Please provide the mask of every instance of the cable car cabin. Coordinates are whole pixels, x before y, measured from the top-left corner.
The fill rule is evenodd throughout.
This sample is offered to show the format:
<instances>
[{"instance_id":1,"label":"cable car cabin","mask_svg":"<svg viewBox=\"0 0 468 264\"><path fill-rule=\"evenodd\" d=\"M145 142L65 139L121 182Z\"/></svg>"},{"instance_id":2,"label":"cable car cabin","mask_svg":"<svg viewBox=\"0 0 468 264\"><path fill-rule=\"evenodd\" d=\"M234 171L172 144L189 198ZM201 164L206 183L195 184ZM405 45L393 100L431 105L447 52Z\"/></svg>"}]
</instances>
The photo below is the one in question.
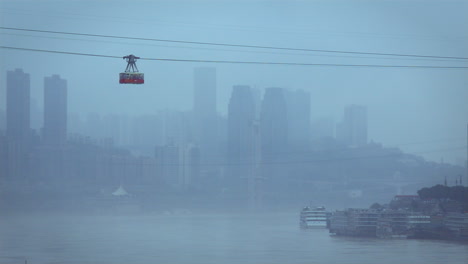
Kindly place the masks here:
<instances>
[{"instance_id":1,"label":"cable car cabin","mask_svg":"<svg viewBox=\"0 0 468 264\"><path fill-rule=\"evenodd\" d=\"M143 73L135 72L123 72L125 73L120 73L119 83L122 84L144 84L144 75Z\"/></svg>"},{"instance_id":2,"label":"cable car cabin","mask_svg":"<svg viewBox=\"0 0 468 264\"><path fill-rule=\"evenodd\" d=\"M143 73L139 73L136 64L137 59L141 58L134 55L128 55L123 57L123 59L127 61L127 66L125 72L120 73L119 77L119 83L122 84L143 84L144 82L144 75Z\"/></svg>"}]
</instances>

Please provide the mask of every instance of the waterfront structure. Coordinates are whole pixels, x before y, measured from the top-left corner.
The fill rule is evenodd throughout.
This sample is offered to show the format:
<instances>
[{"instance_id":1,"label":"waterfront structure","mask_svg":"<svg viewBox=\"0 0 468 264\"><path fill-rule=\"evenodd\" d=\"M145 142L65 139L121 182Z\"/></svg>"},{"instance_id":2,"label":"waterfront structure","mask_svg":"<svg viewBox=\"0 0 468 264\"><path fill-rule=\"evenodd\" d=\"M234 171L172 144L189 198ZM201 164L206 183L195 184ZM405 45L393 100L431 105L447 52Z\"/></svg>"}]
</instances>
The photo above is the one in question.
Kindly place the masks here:
<instances>
[{"instance_id":1,"label":"waterfront structure","mask_svg":"<svg viewBox=\"0 0 468 264\"><path fill-rule=\"evenodd\" d=\"M379 213L375 210L359 209L348 209L344 211L338 211L334 212L330 219L330 233L333 233L337 235L354 236L364 236L375 237L377 228L377 221L379 217Z\"/></svg>"},{"instance_id":2,"label":"waterfront structure","mask_svg":"<svg viewBox=\"0 0 468 264\"><path fill-rule=\"evenodd\" d=\"M355 105L350 105L345 108L342 122L337 125L337 129L336 134L337 139L349 146L355 147L359 147L367 144L367 110L365 106Z\"/></svg>"},{"instance_id":3,"label":"waterfront structure","mask_svg":"<svg viewBox=\"0 0 468 264\"><path fill-rule=\"evenodd\" d=\"M10 141L21 142L28 142L31 133L30 130L30 74L24 73L22 69L16 69L13 71L7 71L7 94L6 125L7 125L6 132L7 139Z\"/></svg>"},{"instance_id":4,"label":"waterfront structure","mask_svg":"<svg viewBox=\"0 0 468 264\"><path fill-rule=\"evenodd\" d=\"M51 77L44 77L44 116L43 139L46 144L57 145L62 145L66 142L67 136L67 80L61 79L59 75L54 75Z\"/></svg>"},{"instance_id":5,"label":"waterfront structure","mask_svg":"<svg viewBox=\"0 0 468 264\"><path fill-rule=\"evenodd\" d=\"M380 238L406 238L408 229L408 212L399 210L388 210L386 211L382 211L377 221L376 230L376 236Z\"/></svg>"},{"instance_id":6,"label":"waterfront structure","mask_svg":"<svg viewBox=\"0 0 468 264\"><path fill-rule=\"evenodd\" d=\"M330 218L330 233L347 236L360 236L386 238L404 238L408 237L415 238L436 237L436 232L437 228L442 228L442 221L437 222L437 217L433 217L417 212L413 212L405 210L387 210L359 209L346 209L346 210L334 212Z\"/></svg>"},{"instance_id":7,"label":"waterfront structure","mask_svg":"<svg viewBox=\"0 0 468 264\"><path fill-rule=\"evenodd\" d=\"M463 240L467 240L468 242L468 213L450 213L445 216L444 221L444 225L447 229L452 237L456 239Z\"/></svg>"}]
</instances>

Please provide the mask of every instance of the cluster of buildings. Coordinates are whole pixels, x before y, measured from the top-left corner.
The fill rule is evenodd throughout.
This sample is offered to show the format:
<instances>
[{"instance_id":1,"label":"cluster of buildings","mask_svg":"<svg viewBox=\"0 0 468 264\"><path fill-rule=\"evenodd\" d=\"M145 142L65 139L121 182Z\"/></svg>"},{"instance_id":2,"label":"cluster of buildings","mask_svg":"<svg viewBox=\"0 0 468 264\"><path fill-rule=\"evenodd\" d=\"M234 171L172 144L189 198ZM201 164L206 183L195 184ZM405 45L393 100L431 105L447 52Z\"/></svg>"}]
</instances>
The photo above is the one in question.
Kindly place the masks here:
<instances>
[{"instance_id":1,"label":"cluster of buildings","mask_svg":"<svg viewBox=\"0 0 468 264\"><path fill-rule=\"evenodd\" d=\"M156 114L135 116L88 114L85 120L68 110L68 83L58 75L44 77L43 90L44 99L42 111L30 96L30 76L21 69L8 71L6 81L6 110L0 109L0 188L15 193L32 193L42 188L44 192L80 192L85 195L111 194L120 187L129 193L149 196L156 194L174 196L206 193L205 201L258 206L265 201L276 207L291 201L298 203L311 199L325 199L329 201L358 200L367 203L369 194L374 200L401 192L402 186L409 185L414 189L419 179L439 179L441 175L459 175L459 168L428 163L417 157L407 155L396 149L384 148L378 144L367 142L367 111L364 106L350 105L345 108L343 117L336 127L329 119L311 120L311 100L309 92L272 87L262 90L246 85L233 85L225 117L217 112L217 76L215 68L195 68L193 76L194 94L192 111L163 110ZM405 177L394 178L395 171L401 171ZM367 161L361 157L374 157Z\"/></svg>"},{"instance_id":2,"label":"cluster of buildings","mask_svg":"<svg viewBox=\"0 0 468 264\"><path fill-rule=\"evenodd\" d=\"M67 81L57 75L44 78L43 92L44 96L42 122L39 127L31 128L32 118L38 114L31 110L30 76L21 69L7 71L5 125L0 127L0 183L36 186L93 186L95 192L105 189L115 190L122 185L130 193L145 189L170 193L210 192L220 194L227 200L247 202L252 205L263 203L262 199L281 202L286 197L299 200L310 194L311 187L321 191L325 186L348 193L349 189L363 191L348 181L369 179L365 173L375 171L372 166L382 168L386 164L396 164L396 160L373 159L372 163L356 162L355 158L366 154L386 157L390 150L368 145L367 132L367 111L365 106L353 105L345 107L342 120L335 126L329 119L311 120L311 95L303 90L291 90L275 87L269 87L262 90L246 85L233 85L225 117L217 112L217 79L216 68L194 68L193 80L194 90L193 107L191 111L164 110L158 113L133 117L118 115L89 114L84 121L78 114L68 113L68 105ZM330 153L317 151L313 144L321 139L330 139L338 150ZM326 162L318 164L308 161L317 157L339 161L339 167ZM360 178L348 180L346 173L356 170Z\"/></svg>"},{"instance_id":3,"label":"cluster of buildings","mask_svg":"<svg viewBox=\"0 0 468 264\"><path fill-rule=\"evenodd\" d=\"M336 235L353 236L360 236L386 238L417 238L440 239L447 239L468 240L468 213L464 213L460 210L455 208L446 207L444 211L437 209L440 205L439 201L433 200L425 201L421 201L417 195L396 195L393 201L402 204L424 204L425 210L414 210L410 208L391 208L387 207L364 209L348 209L334 212L329 219L329 232Z\"/></svg>"},{"instance_id":4,"label":"cluster of buildings","mask_svg":"<svg viewBox=\"0 0 468 264\"><path fill-rule=\"evenodd\" d=\"M19 68L15 70L7 72L6 99L6 127L0 134L0 179L3 186L13 184L27 186L27 185L38 186L42 183L49 185L84 185L89 183L112 184L126 180L126 175L133 175L132 181L141 182L148 178L152 178L156 161L147 158L132 156L127 150L110 147L104 140L98 144L92 139L83 135L76 136L70 136L68 125L68 94L67 81L56 75L44 78L43 93L44 97L43 110L43 123L40 129L36 130L31 128L31 107L30 76Z\"/></svg>"}]
</instances>

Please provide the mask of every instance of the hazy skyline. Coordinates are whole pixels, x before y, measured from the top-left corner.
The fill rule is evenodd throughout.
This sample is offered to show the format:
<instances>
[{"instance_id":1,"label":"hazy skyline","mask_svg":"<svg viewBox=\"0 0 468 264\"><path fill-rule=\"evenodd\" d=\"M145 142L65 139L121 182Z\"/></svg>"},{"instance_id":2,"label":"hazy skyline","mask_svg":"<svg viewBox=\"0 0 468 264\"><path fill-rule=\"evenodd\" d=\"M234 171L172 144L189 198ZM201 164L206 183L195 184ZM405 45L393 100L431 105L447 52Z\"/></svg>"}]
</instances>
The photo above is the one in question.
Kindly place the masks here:
<instances>
[{"instance_id":1,"label":"hazy skyline","mask_svg":"<svg viewBox=\"0 0 468 264\"><path fill-rule=\"evenodd\" d=\"M354 68L231 64L189 63L140 60L137 64L141 72L145 73L146 84L140 86L118 85L118 73L123 71L126 65L125 60L18 51L0 49L1 62L0 109L5 109L5 84L6 71L21 68L31 77L31 96L42 109L43 95L43 78L56 73L67 80L69 113L80 113L83 117L90 112L137 115L155 113L162 109L191 110L193 98L193 68L198 67L216 67L217 79L217 110L225 116L233 85L247 85L258 88L278 87L308 91L311 95L312 119L330 117L336 123L342 120L344 107L351 104L365 105L368 110L368 138L388 146L397 145L412 153L423 153L424 157L439 161L441 157L451 162L466 160L466 129L468 119L468 77L466 69L430 69ZM0 26L7 27L150 38L298 48L468 57L468 2L464 1L131 1L2 1L0 3ZM264 50L97 38L21 32L1 29L0 43L4 46L55 50L119 56L131 54L146 58L158 58L313 63L468 66L466 60L433 60L370 56L357 56L323 53Z\"/></svg>"}]
</instances>

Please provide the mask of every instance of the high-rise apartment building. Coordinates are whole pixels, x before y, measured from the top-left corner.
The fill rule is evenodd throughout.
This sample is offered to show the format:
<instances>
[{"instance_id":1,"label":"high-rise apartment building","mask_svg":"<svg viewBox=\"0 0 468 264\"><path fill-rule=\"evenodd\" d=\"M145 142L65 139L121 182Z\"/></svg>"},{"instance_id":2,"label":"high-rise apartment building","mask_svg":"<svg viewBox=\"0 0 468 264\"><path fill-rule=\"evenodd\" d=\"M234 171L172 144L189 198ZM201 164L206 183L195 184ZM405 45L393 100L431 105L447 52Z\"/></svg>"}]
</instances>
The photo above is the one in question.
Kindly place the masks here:
<instances>
[{"instance_id":1,"label":"high-rise apartment building","mask_svg":"<svg viewBox=\"0 0 468 264\"><path fill-rule=\"evenodd\" d=\"M28 154L32 137L30 122L30 76L21 69L14 69L16 70L7 72L7 80L6 125L6 137L4 143L2 154L6 160L5 177L13 179L21 179L28 176Z\"/></svg>"},{"instance_id":2,"label":"high-rise apartment building","mask_svg":"<svg viewBox=\"0 0 468 264\"><path fill-rule=\"evenodd\" d=\"M282 153L286 152L288 148L288 118L286 101L283 88L266 88L261 108L260 121L261 144L262 152L262 160L268 160L275 159L280 157Z\"/></svg>"},{"instance_id":3,"label":"high-rise apartment building","mask_svg":"<svg viewBox=\"0 0 468 264\"><path fill-rule=\"evenodd\" d=\"M255 113L255 107L251 89L249 86L242 85L238 85L233 87L228 107L227 134L227 156L229 184L235 184L237 187L242 188L241 177L247 177L252 166L254 155L254 134L255 130L254 123L256 118Z\"/></svg>"},{"instance_id":4,"label":"high-rise apartment building","mask_svg":"<svg viewBox=\"0 0 468 264\"><path fill-rule=\"evenodd\" d=\"M300 89L292 91L285 91L285 96L287 107L288 131L288 137L289 143L292 147L296 148L306 148L311 138L311 130L310 126L311 118L311 104L310 93Z\"/></svg>"},{"instance_id":5,"label":"high-rise apartment building","mask_svg":"<svg viewBox=\"0 0 468 264\"><path fill-rule=\"evenodd\" d=\"M289 151L288 136L288 122L287 105L283 88L266 88L262 102L260 116L260 135L261 161L261 171L262 177L265 181L263 187L268 192L275 194L280 193L284 188L285 177L288 178L287 166L284 165L284 161L288 158L287 153Z\"/></svg>"},{"instance_id":6,"label":"high-rise apartment building","mask_svg":"<svg viewBox=\"0 0 468 264\"><path fill-rule=\"evenodd\" d=\"M13 71L7 71L7 98L6 121L7 128L6 129L6 136L9 141L22 142L28 141L31 133L30 132L30 76L21 69L16 69Z\"/></svg>"},{"instance_id":7,"label":"high-rise apartment building","mask_svg":"<svg viewBox=\"0 0 468 264\"><path fill-rule=\"evenodd\" d=\"M61 145L65 143L67 138L67 80L61 79L59 75L54 75L51 77L44 77L44 119L43 136L45 144Z\"/></svg>"},{"instance_id":8,"label":"high-rise apartment building","mask_svg":"<svg viewBox=\"0 0 468 264\"><path fill-rule=\"evenodd\" d=\"M228 135L228 159L238 161L252 155L253 125L255 118L255 108L250 86L237 85L233 87L231 96L228 107L228 127L227 131Z\"/></svg>"}]
</instances>

